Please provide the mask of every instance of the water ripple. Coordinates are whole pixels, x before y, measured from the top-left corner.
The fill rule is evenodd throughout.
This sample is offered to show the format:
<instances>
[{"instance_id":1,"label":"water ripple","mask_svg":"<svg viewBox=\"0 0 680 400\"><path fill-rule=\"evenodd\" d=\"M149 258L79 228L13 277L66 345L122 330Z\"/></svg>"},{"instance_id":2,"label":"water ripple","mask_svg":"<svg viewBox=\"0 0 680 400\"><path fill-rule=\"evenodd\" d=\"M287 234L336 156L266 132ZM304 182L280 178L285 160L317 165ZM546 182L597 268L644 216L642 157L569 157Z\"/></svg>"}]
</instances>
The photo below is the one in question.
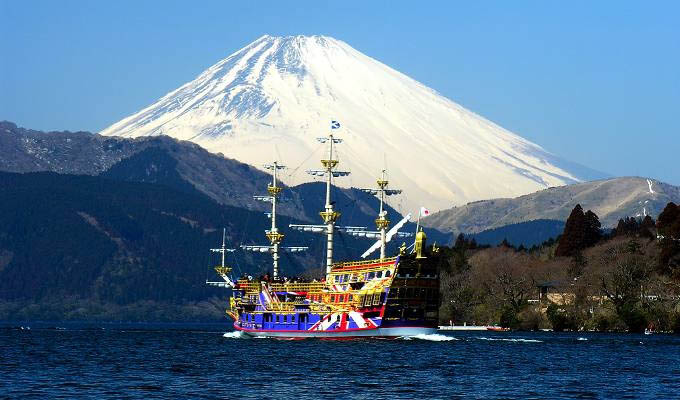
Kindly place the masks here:
<instances>
[{"instance_id":1,"label":"water ripple","mask_svg":"<svg viewBox=\"0 0 680 400\"><path fill-rule=\"evenodd\" d=\"M238 340L244 336L232 332L224 333L224 327L109 326L101 327L67 325L64 329L43 329L31 323L32 330L0 327L0 398L69 398L88 397L101 399L246 398L379 398L402 399L425 398L582 398L670 398L680 393L680 371L676 366L680 356L680 337L667 335L654 336L578 333L491 333L457 332L455 337L445 333L393 340L330 341L314 339L298 341L264 340Z\"/></svg>"}]
</instances>

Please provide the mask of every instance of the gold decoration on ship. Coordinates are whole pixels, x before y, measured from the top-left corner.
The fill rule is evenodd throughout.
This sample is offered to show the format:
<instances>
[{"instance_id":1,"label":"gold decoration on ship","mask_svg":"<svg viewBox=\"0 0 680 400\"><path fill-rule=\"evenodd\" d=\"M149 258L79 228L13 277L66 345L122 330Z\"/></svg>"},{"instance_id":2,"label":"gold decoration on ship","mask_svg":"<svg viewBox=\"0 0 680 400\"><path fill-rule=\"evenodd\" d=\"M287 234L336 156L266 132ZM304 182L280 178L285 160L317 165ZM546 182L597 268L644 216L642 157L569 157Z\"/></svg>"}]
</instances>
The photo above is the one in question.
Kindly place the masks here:
<instances>
[{"instance_id":1,"label":"gold decoration on ship","mask_svg":"<svg viewBox=\"0 0 680 400\"><path fill-rule=\"evenodd\" d=\"M278 196L283 189L281 188L283 187L273 186L269 185L267 189L269 194L272 196Z\"/></svg>"},{"instance_id":2,"label":"gold decoration on ship","mask_svg":"<svg viewBox=\"0 0 680 400\"><path fill-rule=\"evenodd\" d=\"M334 160L322 159L321 162L324 168L329 169L333 169L339 162L338 160Z\"/></svg>"},{"instance_id":3,"label":"gold decoration on ship","mask_svg":"<svg viewBox=\"0 0 680 400\"><path fill-rule=\"evenodd\" d=\"M231 267L223 266L218 266L214 268L217 273L221 275L228 275L232 270L232 268Z\"/></svg>"},{"instance_id":4,"label":"gold decoration on ship","mask_svg":"<svg viewBox=\"0 0 680 400\"><path fill-rule=\"evenodd\" d=\"M270 240L271 244L275 244L281 242L285 235L278 232L273 232L269 231L271 232L266 232L266 237Z\"/></svg>"},{"instance_id":5,"label":"gold decoration on ship","mask_svg":"<svg viewBox=\"0 0 680 400\"><path fill-rule=\"evenodd\" d=\"M383 215L375 220L376 225L378 230L380 230L389 226L390 220L386 218Z\"/></svg>"},{"instance_id":6,"label":"gold decoration on ship","mask_svg":"<svg viewBox=\"0 0 680 400\"><path fill-rule=\"evenodd\" d=\"M336 222L339 217L340 217L341 213L336 211L321 211L319 214L327 225L328 223L332 222Z\"/></svg>"}]
</instances>

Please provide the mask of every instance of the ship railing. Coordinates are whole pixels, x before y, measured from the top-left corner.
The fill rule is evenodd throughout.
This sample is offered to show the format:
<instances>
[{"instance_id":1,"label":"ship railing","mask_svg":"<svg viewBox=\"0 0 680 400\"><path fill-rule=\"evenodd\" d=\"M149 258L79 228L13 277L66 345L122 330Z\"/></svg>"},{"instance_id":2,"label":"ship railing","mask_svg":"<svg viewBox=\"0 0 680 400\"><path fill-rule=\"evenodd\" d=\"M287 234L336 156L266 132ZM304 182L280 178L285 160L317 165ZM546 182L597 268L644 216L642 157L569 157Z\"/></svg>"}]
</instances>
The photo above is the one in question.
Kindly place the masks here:
<instances>
[{"instance_id":1,"label":"ship railing","mask_svg":"<svg viewBox=\"0 0 680 400\"><path fill-rule=\"evenodd\" d=\"M391 257L380 260L381 259L370 260L354 261L346 262L334 263L331 272L348 271L352 271L362 269L379 269L394 264L396 260L396 257Z\"/></svg>"},{"instance_id":2,"label":"ship railing","mask_svg":"<svg viewBox=\"0 0 680 400\"><path fill-rule=\"evenodd\" d=\"M269 288L273 291L278 292L306 292L319 291L323 289L325 283L319 282L307 282L303 283L297 282L289 282L287 283L271 283Z\"/></svg>"},{"instance_id":3,"label":"ship railing","mask_svg":"<svg viewBox=\"0 0 680 400\"><path fill-rule=\"evenodd\" d=\"M277 292L306 292L321 291L325 284L321 282L286 282L284 283L270 283L268 287L270 291ZM247 292L259 292L261 289L261 281L252 281L238 280L238 285L239 289L243 289Z\"/></svg>"}]
</instances>

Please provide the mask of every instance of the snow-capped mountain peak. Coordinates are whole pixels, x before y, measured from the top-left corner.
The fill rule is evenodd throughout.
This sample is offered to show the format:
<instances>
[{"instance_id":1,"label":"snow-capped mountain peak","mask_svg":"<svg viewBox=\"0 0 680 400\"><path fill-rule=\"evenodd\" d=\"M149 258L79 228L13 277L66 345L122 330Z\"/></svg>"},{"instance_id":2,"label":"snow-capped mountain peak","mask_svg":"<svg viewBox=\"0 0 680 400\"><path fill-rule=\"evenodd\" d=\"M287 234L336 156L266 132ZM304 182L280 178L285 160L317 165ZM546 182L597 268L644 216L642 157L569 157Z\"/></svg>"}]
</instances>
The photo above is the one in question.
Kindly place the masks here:
<instances>
[{"instance_id":1,"label":"snow-capped mountain peak","mask_svg":"<svg viewBox=\"0 0 680 400\"><path fill-rule=\"evenodd\" d=\"M382 169L387 167L393 186L404 189L404 212L425 204L435 210L479 199L520 195L548 187L580 181L584 176L568 164L534 144L473 113L405 75L361 53L342 41L324 36L298 36L276 37L265 35L209 68L192 81L169 93L148 107L104 130L100 134L132 137L161 134L195 142L210 150L255 166L279 158L291 168L284 178L291 185L314 179L303 173L304 169L315 168L322 151L314 137L326 134L332 119L341 121L342 127L337 134L345 139L338 149L343 168L352 171L351 178L335 181L342 186L370 186Z\"/></svg>"}]
</instances>

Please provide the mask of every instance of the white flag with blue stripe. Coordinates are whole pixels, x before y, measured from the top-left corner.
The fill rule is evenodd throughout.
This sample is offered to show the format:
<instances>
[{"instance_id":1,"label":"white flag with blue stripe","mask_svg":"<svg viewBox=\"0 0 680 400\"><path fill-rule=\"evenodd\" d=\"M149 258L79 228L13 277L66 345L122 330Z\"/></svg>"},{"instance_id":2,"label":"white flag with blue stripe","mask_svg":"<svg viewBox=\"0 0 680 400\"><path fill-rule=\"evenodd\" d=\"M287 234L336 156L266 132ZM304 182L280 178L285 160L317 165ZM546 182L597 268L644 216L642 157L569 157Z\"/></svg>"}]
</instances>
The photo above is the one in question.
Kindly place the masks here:
<instances>
[{"instance_id":1,"label":"white flag with blue stripe","mask_svg":"<svg viewBox=\"0 0 680 400\"><path fill-rule=\"evenodd\" d=\"M338 121L332 120L331 123L331 129L336 129L340 128L340 123Z\"/></svg>"}]
</instances>

